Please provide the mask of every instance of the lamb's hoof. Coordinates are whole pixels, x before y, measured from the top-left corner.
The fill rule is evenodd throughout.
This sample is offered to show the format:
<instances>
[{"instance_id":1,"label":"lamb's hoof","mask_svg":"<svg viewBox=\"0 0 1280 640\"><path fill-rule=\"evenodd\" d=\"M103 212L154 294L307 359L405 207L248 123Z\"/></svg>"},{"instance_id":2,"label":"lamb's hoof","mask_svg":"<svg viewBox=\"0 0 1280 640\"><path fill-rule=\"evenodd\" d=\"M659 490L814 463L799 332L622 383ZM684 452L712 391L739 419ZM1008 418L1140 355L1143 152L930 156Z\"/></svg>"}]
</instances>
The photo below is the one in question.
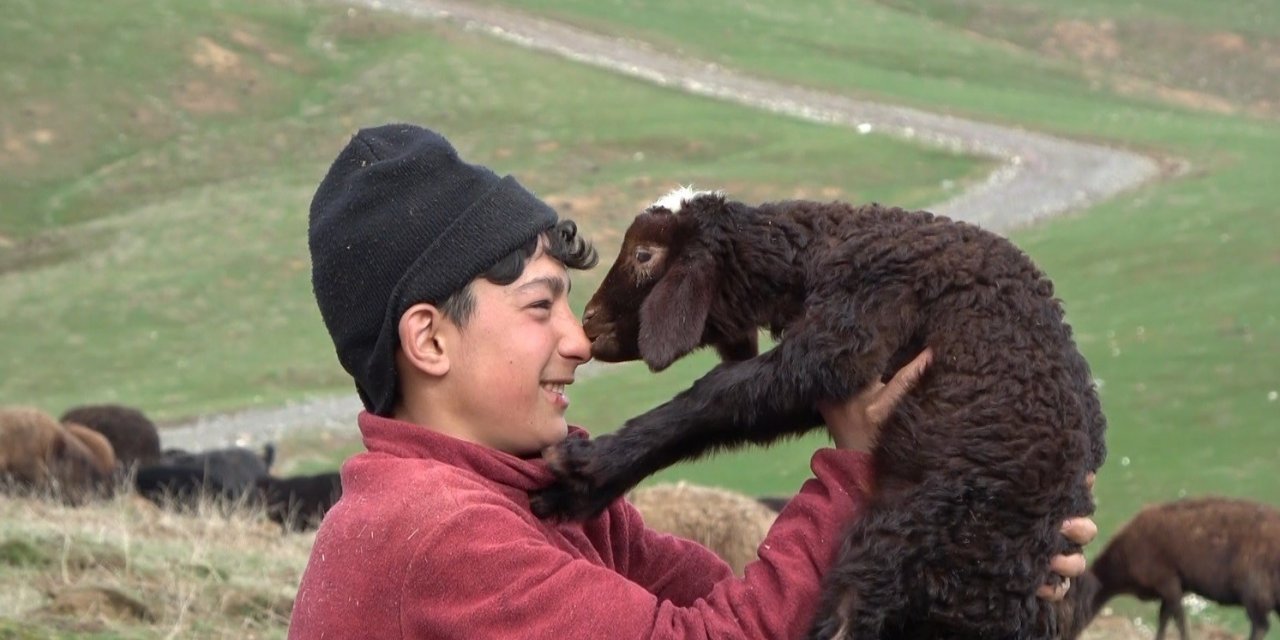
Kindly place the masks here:
<instances>
[{"instance_id":1,"label":"lamb's hoof","mask_svg":"<svg viewBox=\"0 0 1280 640\"><path fill-rule=\"evenodd\" d=\"M594 442L583 438L570 438L544 452L544 459L557 478L556 482L544 489L531 493L530 504L536 516L547 518L579 520L592 517L604 511L617 495L602 488L598 478L594 477L592 470L595 448Z\"/></svg>"},{"instance_id":2,"label":"lamb's hoof","mask_svg":"<svg viewBox=\"0 0 1280 640\"><path fill-rule=\"evenodd\" d=\"M613 500L609 497L595 496L569 487L560 481L548 487L531 493L530 498L531 511L539 517L557 520L584 520L597 516L605 510Z\"/></svg>"}]
</instances>

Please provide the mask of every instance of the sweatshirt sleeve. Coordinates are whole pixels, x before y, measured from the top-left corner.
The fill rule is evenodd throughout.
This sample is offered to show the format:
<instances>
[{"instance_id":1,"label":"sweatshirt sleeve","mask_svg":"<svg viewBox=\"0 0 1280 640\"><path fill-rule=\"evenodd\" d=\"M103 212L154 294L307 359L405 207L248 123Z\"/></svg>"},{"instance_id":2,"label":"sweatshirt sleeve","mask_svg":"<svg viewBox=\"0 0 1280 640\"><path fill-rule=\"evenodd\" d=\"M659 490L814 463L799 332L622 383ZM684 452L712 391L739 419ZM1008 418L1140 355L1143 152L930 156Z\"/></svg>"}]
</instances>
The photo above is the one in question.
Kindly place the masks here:
<instances>
[{"instance_id":1,"label":"sweatshirt sleeve","mask_svg":"<svg viewBox=\"0 0 1280 640\"><path fill-rule=\"evenodd\" d=\"M402 628L405 638L474 638L479 637L669 639L756 638L800 638L807 631L817 607L822 575L832 562L843 530L863 507L870 478L869 459L865 454L825 449L815 454L811 464L814 474L780 516L760 548L761 559L747 566L743 579L732 577L726 566L668 536L644 529L637 514L630 510L632 521L612 537L617 570L580 559L546 542L538 527L498 502L471 504L420 538L415 559L402 584Z\"/></svg>"}]
</instances>

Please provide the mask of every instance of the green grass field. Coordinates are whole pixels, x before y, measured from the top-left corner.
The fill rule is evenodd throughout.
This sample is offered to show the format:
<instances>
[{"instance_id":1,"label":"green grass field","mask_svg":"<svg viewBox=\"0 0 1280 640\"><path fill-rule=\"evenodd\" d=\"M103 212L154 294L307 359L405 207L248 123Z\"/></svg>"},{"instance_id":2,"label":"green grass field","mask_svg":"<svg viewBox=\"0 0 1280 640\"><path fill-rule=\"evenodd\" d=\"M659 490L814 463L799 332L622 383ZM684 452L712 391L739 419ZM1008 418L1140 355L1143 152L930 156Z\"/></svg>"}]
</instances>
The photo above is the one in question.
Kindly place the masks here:
<instances>
[{"instance_id":1,"label":"green grass field","mask_svg":"<svg viewBox=\"0 0 1280 640\"><path fill-rule=\"evenodd\" d=\"M34 404L54 412L81 402L117 401L142 407L162 420L349 390L311 300L305 230L308 199L331 158L357 126L404 119L440 128L471 159L514 174L596 237L607 262L634 211L678 182L723 188L746 201L798 196L922 206L946 197L944 182L978 180L990 163L679 94L435 24L286 0L177 3L133 0L108 6L18 0L0 26L0 223L0 404ZM1264 0L1213 5L1190 0L1054 3L1043 0L905 0L791 3L708 1L532 0L510 4L602 31L617 32L774 79L1137 149L1187 170L1097 207L1012 234L1055 280L1082 348L1101 382L1111 456L1098 482L1100 545L1143 503L1205 492L1242 496L1280 504L1280 438L1270 432L1280 410L1280 244L1280 11ZM673 395L713 363L704 353L657 377L634 365L611 368L574 386L571 418L600 433ZM792 492L806 476L816 437L768 450L723 455L661 474L758 493ZM324 443L299 466L312 471L352 450L349 444ZM603 270L581 276L573 294L579 309ZM1208 610L1240 630L1239 611ZM1150 618L1154 607L1125 606Z\"/></svg>"},{"instance_id":2,"label":"green grass field","mask_svg":"<svg viewBox=\"0 0 1280 640\"><path fill-rule=\"evenodd\" d=\"M943 196L943 181L978 178L988 169L986 163L888 140L778 118L641 84L435 25L279 3L219 3L219 8L136 1L131 10L76 10L76 20L58 21L49 4L30 5L0 29L0 54L20 62L5 76L7 100L0 108L9 154L0 176L0 305L7 310L0 352L6 374L0 381L0 401L38 404L53 411L81 402L122 401L166 419L348 389L311 300L305 230L308 200L329 162L357 125L403 120L430 124L448 133L468 158L511 172L593 233L607 252L638 208L680 182L712 183L761 197L784 194L927 203ZM129 33L130 14L168 15L163 28L139 29L131 39L78 37L86 23ZM579 306L593 287L593 273L577 289Z\"/></svg>"}]
</instances>

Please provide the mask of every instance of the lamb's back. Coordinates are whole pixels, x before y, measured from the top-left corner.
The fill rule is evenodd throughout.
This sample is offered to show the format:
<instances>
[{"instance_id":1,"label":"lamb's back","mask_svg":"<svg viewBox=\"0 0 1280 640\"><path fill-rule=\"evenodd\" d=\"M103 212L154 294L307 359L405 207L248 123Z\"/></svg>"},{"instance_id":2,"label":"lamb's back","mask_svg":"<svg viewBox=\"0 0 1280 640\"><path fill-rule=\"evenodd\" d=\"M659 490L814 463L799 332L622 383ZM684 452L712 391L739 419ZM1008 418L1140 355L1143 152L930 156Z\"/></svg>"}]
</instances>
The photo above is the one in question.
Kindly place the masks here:
<instances>
[{"instance_id":1,"label":"lamb's back","mask_svg":"<svg viewBox=\"0 0 1280 640\"><path fill-rule=\"evenodd\" d=\"M1152 565L1169 566L1179 575L1186 589L1224 604L1240 603L1242 588L1270 573L1273 580L1280 580L1280 510L1256 502L1216 497L1185 499L1145 508L1126 525L1112 544L1118 547L1117 552L1106 552L1099 562L1110 564L1114 554L1141 573Z\"/></svg>"},{"instance_id":2,"label":"lamb's back","mask_svg":"<svg viewBox=\"0 0 1280 640\"><path fill-rule=\"evenodd\" d=\"M1051 282L1027 254L1003 236L977 226L927 212L870 204L855 206L844 203L784 202L761 205L759 211L786 229L786 238L803 248L809 304L819 304L865 323L884 322L885 317L867 318L867 314L909 315L912 326L904 328L892 348L906 354L928 345L936 356L915 404L912 439L929 441L939 456L962 456L990 465L993 456L1031 448L1084 458L1089 469L1099 468L1106 453L1101 440L1105 423L1087 363L1079 351ZM902 314L898 306L912 306L911 314ZM1011 464L1025 466L1025 457Z\"/></svg>"}]
</instances>

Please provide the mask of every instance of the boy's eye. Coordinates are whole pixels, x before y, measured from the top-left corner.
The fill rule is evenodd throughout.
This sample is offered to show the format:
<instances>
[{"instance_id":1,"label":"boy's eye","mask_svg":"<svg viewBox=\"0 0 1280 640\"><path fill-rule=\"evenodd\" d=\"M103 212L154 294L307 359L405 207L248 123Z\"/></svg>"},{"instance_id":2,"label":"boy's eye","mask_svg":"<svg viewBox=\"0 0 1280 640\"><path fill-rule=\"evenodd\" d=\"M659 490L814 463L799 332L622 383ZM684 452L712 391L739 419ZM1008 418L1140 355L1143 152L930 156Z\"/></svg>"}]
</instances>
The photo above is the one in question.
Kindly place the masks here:
<instances>
[{"instance_id":1,"label":"boy's eye","mask_svg":"<svg viewBox=\"0 0 1280 640\"><path fill-rule=\"evenodd\" d=\"M552 308L553 303L549 300L541 300L530 305L530 308L534 308L538 309L549 310Z\"/></svg>"}]
</instances>

